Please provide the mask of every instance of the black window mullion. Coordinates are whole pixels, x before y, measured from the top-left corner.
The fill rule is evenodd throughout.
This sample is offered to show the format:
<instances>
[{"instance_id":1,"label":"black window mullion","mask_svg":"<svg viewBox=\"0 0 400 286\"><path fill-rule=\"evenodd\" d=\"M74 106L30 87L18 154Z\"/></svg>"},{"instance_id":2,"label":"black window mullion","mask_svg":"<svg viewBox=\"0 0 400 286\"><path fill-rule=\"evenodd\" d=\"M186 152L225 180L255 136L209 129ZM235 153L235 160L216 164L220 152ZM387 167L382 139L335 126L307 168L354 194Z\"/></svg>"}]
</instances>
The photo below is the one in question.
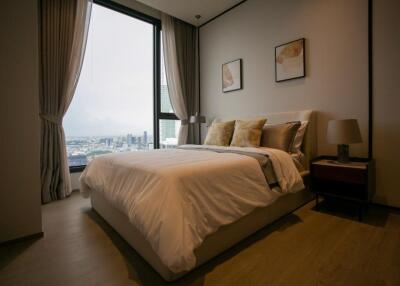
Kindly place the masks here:
<instances>
[{"instance_id":1,"label":"black window mullion","mask_svg":"<svg viewBox=\"0 0 400 286\"><path fill-rule=\"evenodd\" d=\"M158 115L158 119L174 120L180 120L177 117L174 113L161 113L161 111Z\"/></svg>"},{"instance_id":2,"label":"black window mullion","mask_svg":"<svg viewBox=\"0 0 400 286\"><path fill-rule=\"evenodd\" d=\"M153 131L153 145L155 149L159 149L159 124L160 102L160 86L161 82L160 61L160 27L155 25L153 30L154 32L153 38L154 38L153 42L154 62L153 76L154 82L154 96L153 100L154 104L153 120L154 124Z\"/></svg>"}]
</instances>

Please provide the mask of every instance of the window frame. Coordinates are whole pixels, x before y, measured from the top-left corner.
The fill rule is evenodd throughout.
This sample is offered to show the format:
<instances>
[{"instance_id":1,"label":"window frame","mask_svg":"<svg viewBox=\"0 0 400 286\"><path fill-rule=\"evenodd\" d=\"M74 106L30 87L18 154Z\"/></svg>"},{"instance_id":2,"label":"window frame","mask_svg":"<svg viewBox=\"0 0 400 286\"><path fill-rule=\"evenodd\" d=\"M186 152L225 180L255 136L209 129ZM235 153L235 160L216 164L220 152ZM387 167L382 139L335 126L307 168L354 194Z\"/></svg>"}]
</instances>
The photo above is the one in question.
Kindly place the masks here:
<instances>
[{"instance_id":1,"label":"window frame","mask_svg":"<svg viewBox=\"0 0 400 286\"><path fill-rule=\"evenodd\" d=\"M159 134L159 120L179 120L175 114L176 113L165 113L161 112L161 91L160 87L161 81L161 40L160 36L161 28L161 20L145 14L117 3L110 0L94 0L93 3L126 15L148 23L153 25L153 142L153 149L160 149ZM85 169L86 165L81 165L79 166L70 166L69 169L70 173L82 172Z\"/></svg>"}]
</instances>

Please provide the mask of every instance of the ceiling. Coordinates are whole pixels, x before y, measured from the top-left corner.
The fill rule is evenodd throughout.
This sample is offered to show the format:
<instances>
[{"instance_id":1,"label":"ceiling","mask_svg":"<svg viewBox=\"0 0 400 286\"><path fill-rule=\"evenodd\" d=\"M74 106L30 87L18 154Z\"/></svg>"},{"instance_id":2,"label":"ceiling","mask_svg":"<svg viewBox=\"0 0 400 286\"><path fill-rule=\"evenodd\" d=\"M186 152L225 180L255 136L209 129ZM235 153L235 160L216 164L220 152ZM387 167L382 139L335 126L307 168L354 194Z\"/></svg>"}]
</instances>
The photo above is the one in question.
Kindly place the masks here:
<instances>
[{"instance_id":1,"label":"ceiling","mask_svg":"<svg viewBox=\"0 0 400 286\"><path fill-rule=\"evenodd\" d=\"M151 7L166 13L196 26L204 23L233 6L242 1L243 0L136 0ZM201 18L197 21L194 15L201 15Z\"/></svg>"}]
</instances>

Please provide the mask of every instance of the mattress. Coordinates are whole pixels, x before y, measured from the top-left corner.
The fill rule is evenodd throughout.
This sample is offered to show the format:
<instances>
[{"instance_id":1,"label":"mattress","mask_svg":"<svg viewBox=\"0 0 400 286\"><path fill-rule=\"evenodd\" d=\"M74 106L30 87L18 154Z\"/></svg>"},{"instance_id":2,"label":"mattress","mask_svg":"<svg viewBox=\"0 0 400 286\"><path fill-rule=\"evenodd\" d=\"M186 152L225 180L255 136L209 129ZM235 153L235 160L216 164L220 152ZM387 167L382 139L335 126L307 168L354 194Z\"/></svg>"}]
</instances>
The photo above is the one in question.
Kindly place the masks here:
<instances>
[{"instance_id":1,"label":"mattress","mask_svg":"<svg viewBox=\"0 0 400 286\"><path fill-rule=\"evenodd\" d=\"M295 193L289 193L280 197L272 204L265 207L256 208L254 211L235 222L221 227L218 231L206 237L201 246L195 249L196 263L196 268L221 253L265 226L288 214L308 202L312 199L312 194L306 189ZM93 209L123 237L127 243L131 245L166 281L172 281L177 279L186 274L187 272L174 273L167 268L161 261L148 242L137 228L130 223L128 217L109 203L99 192L92 192L91 197L91 202Z\"/></svg>"}]
</instances>

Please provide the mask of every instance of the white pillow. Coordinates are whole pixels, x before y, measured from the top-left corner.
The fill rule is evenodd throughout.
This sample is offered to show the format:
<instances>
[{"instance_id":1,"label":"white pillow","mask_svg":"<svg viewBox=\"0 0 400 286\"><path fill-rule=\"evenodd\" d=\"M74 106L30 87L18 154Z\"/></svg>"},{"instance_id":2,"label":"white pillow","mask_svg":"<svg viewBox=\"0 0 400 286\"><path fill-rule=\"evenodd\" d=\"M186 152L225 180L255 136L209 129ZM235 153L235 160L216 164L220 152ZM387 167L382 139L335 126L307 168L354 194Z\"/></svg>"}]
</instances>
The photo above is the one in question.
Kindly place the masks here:
<instances>
[{"instance_id":1,"label":"white pillow","mask_svg":"<svg viewBox=\"0 0 400 286\"><path fill-rule=\"evenodd\" d=\"M297 131L296 136L295 134L294 140L292 146L291 153L297 153L301 152L301 148L305 133L308 125L308 121L303 121L302 120L301 125Z\"/></svg>"}]
</instances>

